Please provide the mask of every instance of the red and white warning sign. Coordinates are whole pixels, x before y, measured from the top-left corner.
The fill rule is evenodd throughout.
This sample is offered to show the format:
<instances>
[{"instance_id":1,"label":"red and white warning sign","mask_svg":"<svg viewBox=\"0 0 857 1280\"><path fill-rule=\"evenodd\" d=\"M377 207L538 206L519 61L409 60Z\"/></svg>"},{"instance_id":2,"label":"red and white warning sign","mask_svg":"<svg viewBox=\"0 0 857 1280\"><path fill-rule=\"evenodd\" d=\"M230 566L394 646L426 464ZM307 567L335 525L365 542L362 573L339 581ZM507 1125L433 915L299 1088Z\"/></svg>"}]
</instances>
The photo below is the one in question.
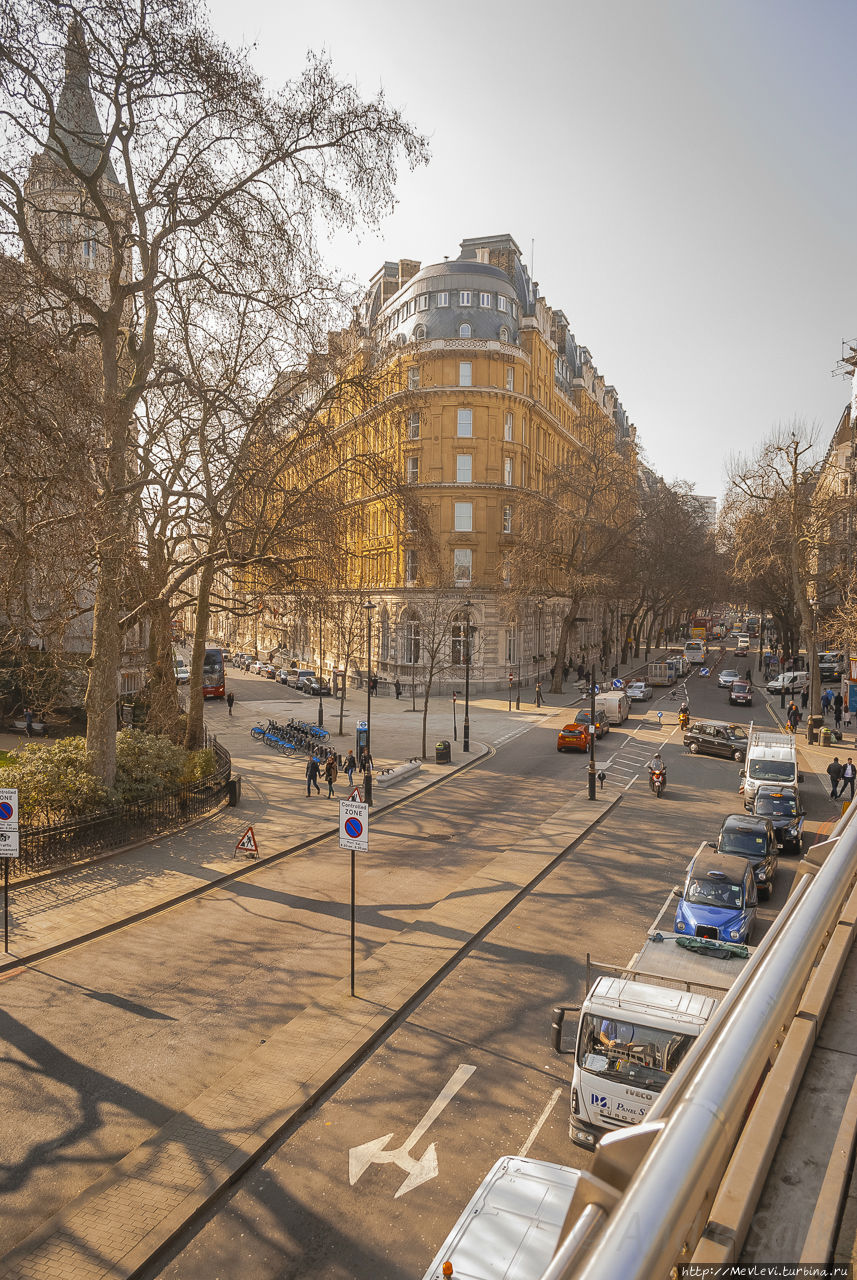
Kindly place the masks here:
<instances>
[{"instance_id":1,"label":"red and white warning sign","mask_svg":"<svg viewBox=\"0 0 857 1280\"><path fill-rule=\"evenodd\" d=\"M258 848L254 833L252 826L249 826L235 847L235 853L243 852L258 856Z\"/></svg>"}]
</instances>

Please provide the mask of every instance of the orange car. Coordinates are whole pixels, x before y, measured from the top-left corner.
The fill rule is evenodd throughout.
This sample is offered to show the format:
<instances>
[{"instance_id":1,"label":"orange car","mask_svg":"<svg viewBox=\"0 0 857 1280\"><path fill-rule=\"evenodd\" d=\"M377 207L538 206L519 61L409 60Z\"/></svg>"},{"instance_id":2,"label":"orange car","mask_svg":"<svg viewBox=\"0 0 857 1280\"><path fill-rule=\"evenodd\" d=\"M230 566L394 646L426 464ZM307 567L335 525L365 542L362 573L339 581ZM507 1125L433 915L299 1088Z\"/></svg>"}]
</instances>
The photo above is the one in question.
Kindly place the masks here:
<instances>
[{"instance_id":1,"label":"orange car","mask_svg":"<svg viewBox=\"0 0 857 1280\"><path fill-rule=\"evenodd\" d=\"M575 722L565 726L559 731L557 743L557 750L561 752L571 750L587 751L589 747L589 729L588 725Z\"/></svg>"}]
</instances>

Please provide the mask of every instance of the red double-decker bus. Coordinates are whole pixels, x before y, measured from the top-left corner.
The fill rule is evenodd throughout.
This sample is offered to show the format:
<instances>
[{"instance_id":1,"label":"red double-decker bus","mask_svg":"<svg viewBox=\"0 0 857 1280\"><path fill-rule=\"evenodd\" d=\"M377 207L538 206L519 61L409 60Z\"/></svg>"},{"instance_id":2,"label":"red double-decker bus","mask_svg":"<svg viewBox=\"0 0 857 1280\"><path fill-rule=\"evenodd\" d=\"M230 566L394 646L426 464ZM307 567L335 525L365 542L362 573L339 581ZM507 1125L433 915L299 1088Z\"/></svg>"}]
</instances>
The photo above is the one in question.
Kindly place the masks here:
<instances>
[{"instance_id":1,"label":"red double-decker bus","mask_svg":"<svg viewBox=\"0 0 857 1280\"><path fill-rule=\"evenodd\" d=\"M205 648L202 678L203 694L204 698L224 698L226 693L225 680L225 665L222 650L218 648Z\"/></svg>"}]
</instances>

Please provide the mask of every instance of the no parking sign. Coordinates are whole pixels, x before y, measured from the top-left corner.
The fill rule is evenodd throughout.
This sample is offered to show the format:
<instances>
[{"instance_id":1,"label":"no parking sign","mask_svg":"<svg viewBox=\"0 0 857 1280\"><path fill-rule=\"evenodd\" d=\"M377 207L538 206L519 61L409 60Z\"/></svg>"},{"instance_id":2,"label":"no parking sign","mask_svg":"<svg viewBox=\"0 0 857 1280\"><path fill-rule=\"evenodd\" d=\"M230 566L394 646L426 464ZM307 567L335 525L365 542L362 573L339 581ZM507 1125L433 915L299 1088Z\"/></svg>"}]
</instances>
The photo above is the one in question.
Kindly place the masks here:
<instances>
[{"instance_id":1,"label":"no parking sign","mask_svg":"<svg viewBox=\"0 0 857 1280\"><path fill-rule=\"evenodd\" d=\"M340 801L340 847L359 851L368 852L369 846L368 842L369 836L368 804L349 799Z\"/></svg>"}]
</instances>

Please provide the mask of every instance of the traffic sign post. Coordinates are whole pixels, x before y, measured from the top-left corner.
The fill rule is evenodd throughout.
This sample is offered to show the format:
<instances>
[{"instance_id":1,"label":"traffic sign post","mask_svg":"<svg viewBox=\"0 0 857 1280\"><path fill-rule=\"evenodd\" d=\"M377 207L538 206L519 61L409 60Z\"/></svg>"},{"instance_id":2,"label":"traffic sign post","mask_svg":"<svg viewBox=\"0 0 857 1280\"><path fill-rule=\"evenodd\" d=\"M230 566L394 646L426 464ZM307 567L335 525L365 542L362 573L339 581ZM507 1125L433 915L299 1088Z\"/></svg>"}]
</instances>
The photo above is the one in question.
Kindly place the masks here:
<instances>
[{"instance_id":1,"label":"traffic sign post","mask_svg":"<svg viewBox=\"0 0 857 1280\"><path fill-rule=\"evenodd\" d=\"M355 996L356 912L356 851L368 852L369 844L369 806L361 800L359 789L355 788L348 798L340 801L340 847L350 849L351 873L351 926L350 949L351 954L350 975L350 995Z\"/></svg>"},{"instance_id":2,"label":"traffic sign post","mask_svg":"<svg viewBox=\"0 0 857 1280\"><path fill-rule=\"evenodd\" d=\"M9 859L19 857L19 841L18 790L14 788L0 788L0 857L4 862L4 950L7 955L9 951L9 924L8 901L9 877Z\"/></svg>"}]
</instances>

